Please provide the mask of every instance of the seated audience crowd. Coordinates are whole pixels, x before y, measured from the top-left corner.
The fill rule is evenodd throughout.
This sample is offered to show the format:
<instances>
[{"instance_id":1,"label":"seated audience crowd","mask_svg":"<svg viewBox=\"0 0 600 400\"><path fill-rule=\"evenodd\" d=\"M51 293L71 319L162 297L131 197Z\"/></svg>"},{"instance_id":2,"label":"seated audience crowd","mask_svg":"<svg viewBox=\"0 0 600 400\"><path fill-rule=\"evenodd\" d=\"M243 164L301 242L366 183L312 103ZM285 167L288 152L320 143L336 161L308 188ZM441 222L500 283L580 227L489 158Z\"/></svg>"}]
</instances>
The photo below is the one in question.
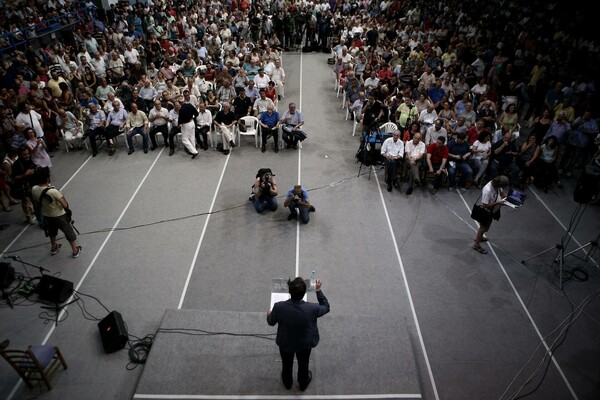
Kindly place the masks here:
<instances>
[{"instance_id":1,"label":"seated audience crowd","mask_svg":"<svg viewBox=\"0 0 600 400\"><path fill-rule=\"evenodd\" d=\"M244 117L256 117L264 133L260 148L265 153L269 137L274 138L273 151L296 148L305 137L302 115L293 102L281 107L287 77L282 63L285 51L319 51L330 53L338 96L362 138L387 122L395 123L394 145L387 148L393 174L410 180L409 192L428 175L434 176L434 192L444 183L465 192L473 184L481 186L498 174L509 175L513 185L538 184L545 190L560 183L560 175L569 174L598 158L598 106L594 80L599 50L593 40L569 24L585 14L587 7L565 10L558 5L547 10L540 0L521 8L517 3L464 1L457 9L443 1L428 2L384 0L380 2L336 1L260 0L183 2L168 0L111 5L109 10L97 10L89 5L62 0L29 4L24 9L6 4L0 15L6 34L43 21L43 14L52 15L82 7L81 22L73 26L73 40L55 41L35 49L31 41L6 54L0 66L0 139L4 152L4 188L0 192L3 208L17 201L10 186L21 187L27 176L9 171L22 152L35 164L51 166L52 153L62 143L69 150L89 148L95 158L103 144L109 156L116 154L119 135L124 135L129 156L137 145L146 153L158 148L158 134L172 157L178 136L185 151L195 159L199 149L208 150L210 138L219 137L226 155L237 146L237 134L251 128ZM30 205L21 201L29 222L34 220ZM567 12L572 18L549 18ZM388 190L397 184L389 179Z\"/></svg>"}]
</instances>

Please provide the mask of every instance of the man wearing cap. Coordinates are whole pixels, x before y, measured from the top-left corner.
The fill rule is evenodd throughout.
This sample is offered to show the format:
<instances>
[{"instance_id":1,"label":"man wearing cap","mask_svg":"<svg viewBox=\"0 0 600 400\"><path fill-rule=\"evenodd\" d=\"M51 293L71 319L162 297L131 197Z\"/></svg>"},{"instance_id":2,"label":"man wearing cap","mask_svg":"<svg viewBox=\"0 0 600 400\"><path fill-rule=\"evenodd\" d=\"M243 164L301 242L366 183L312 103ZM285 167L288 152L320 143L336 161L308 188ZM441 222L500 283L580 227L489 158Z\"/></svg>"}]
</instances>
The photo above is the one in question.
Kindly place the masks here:
<instances>
[{"instance_id":1,"label":"man wearing cap","mask_svg":"<svg viewBox=\"0 0 600 400\"><path fill-rule=\"evenodd\" d=\"M507 188L510 183L509 179L505 176L499 175L486 184L482 189L481 200L481 207L482 207L492 213L492 219L489 220L489 223L481 222L477 232L473 249L481 254L487 254L487 251L482 247L480 243L489 240L483 237L484 233L488 232L493 219L498 219L501 206L505 205L502 199L506 197L507 193Z\"/></svg>"}]
</instances>

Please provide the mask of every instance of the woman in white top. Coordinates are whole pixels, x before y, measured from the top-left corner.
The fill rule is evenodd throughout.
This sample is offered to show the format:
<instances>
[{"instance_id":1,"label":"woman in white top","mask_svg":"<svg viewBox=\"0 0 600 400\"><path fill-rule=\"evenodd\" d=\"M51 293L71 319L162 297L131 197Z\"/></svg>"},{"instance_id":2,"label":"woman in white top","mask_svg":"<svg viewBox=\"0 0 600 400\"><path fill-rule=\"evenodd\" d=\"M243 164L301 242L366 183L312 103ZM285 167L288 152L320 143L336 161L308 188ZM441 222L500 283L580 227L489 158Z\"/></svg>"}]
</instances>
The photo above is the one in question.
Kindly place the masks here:
<instances>
[{"instance_id":1,"label":"woman in white top","mask_svg":"<svg viewBox=\"0 0 600 400\"><path fill-rule=\"evenodd\" d=\"M474 179L474 182L479 188L481 180L485 173L487 169L489 161L489 157L491 153L491 149L490 134L488 130L483 130L476 141L472 144L471 151L472 155L470 159L472 164L478 171Z\"/></svg>"}]
</instances>

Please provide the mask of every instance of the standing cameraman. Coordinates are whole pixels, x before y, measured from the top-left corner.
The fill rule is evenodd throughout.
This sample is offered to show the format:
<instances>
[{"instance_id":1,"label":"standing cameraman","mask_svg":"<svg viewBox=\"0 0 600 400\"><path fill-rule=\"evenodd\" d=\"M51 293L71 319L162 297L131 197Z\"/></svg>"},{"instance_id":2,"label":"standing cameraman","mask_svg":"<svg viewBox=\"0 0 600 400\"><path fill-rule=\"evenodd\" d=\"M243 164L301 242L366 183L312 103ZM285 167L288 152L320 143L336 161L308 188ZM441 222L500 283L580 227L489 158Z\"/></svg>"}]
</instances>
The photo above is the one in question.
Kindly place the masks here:
<instances>
[{"instance_id":1,"label":"standing cameraman","mask_svg":"<svg viewBox=\"0 0 600 400\"><path fill-rule=\"evenodd\" d=\"M69 205L63 194L53 186L50 186L50 169L46 167L36 169L36 174L37 185L32 188L32 196L35 202L39 206L44 217L46 234L50 237L51 245L51 255L57 254L62 245L57 242L58 230L62 231L70 244L73 258L77 258L81 253L82 247L78 244L76 235L73 227L71 223Z\"/></svg>"},{"instance_id":2,"label":"standing cameraman","mask_svg":"<svg viewBox=\"0 0 600 400\"><path fill-rule=\"evenodd\" d=\"M265 172L265 173L256 177L255 183L253 186L253 194L252 201L255 208L258 213L262 213L267 208L274 212L278 208L277 197L278 193L277 184L273 174L270 172Z\"/></svg>"}]
</instances>

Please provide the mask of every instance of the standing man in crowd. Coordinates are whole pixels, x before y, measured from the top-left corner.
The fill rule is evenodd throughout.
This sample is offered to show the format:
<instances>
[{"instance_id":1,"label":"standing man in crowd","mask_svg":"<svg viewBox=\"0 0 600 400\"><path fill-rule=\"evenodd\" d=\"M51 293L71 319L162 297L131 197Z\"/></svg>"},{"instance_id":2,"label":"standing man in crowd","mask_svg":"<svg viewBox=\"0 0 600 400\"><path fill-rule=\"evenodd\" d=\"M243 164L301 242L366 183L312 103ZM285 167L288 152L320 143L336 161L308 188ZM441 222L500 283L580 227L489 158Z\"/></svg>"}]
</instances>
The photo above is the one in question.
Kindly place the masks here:
<instances>
[{"instance_id":1,"label":"standing man in crowd","mask_svg":"<svg viewBox=\"0 0 600 400\"><path fill-rule=\"evenodd\" d=\"M506 176L500 175L494 178L483 187L481 197L481 206L492 214L492 218L489 219L489 223L480 223L479 228L477 232L473 249L481 254L487 254L487 251L482 247L480 243L489 240L483 236L487 232L488 232L495 214L499 213L500 207L504 205L503 198L506 197L508 191L506 189L510 184L509 180Z\"/></svg>"},{"instance_id":2,"label":"standing man in crowd","mask_svg":"<svg viewBox=\"0 0 600 400\"><path fill-rule=\"evenodd\" d=\"M82 248L77 242L77 238L71 222L69 205L63 194L53 186L50 186L50 169L47 167L36 170L36 179L39 183L32 188L32 196L35 202L41 210L44 220L45 231L51 242L51 255L57 254L62 245L56 241L59 229L63 233L70 244L73 258L77 258L81 253Z\"/></svg>"},{"instance_id":3,"label":"standing man in crowd","mask_svg":"<svg viewBox=\"0 0 600 400\"><path fill-rule=\"evenodd\" d=\"M185 103L180 106L178 117L178 126L180 127L182 136L182 142L184 145L187 152L192 155L192 159L196 158L198 154L195 144L195 120L199 114L197 109L191 103ZM174 147L171 147L170 156L174 151Z\"/></svg>"},{"instance_id":4,"label":"standing man in crowd","mask_svg":"<svg viewBox=\"0 0 600 400\"><path fill-rule=\"evenodd\" d=\"M315 287L318 304L306 302L302 299L306 293L306 283L300 276L288 282L289 293L291 297L289 300L275 303L272 310L268 312L267 321L270 326L278 324L276 342L279 347L282 363L281 378L286 389L291 389L293 382L293 363L295 355L298 362L298 372L297 377L299 385L301 391L305 391L312 379L312 373L309 369L310 351L319 344L319 334L316 320L330 311L330 307L327 299L321 290L322 284L321 278L317 278Z\"/></svg>"}]
</instances>

